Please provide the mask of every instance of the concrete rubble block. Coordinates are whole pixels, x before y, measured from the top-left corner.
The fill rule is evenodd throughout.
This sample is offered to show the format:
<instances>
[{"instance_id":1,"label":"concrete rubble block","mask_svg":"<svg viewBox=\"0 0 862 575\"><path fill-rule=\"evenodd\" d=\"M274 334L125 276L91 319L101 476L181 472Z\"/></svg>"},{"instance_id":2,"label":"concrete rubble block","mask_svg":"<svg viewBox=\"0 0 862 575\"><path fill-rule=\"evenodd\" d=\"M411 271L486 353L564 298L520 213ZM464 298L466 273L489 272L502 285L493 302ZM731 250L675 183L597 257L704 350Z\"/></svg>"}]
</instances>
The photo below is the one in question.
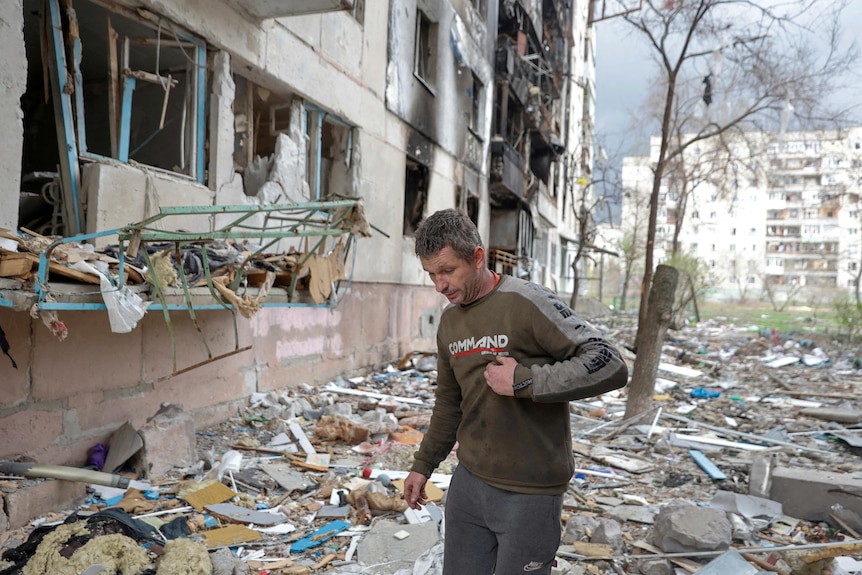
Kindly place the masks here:
<instances>
[{"instance_id":1,"label":"concrete rubble block","mask_svg":"<svg viewBox=\"0 0 862 575\"><path fill-rule=\"evenodd\" d=\"M631 505L626 504L607 509L605 514L619 521L624 522L629 521L644 524L653 524L655 521L655 517L658 511L652 506Z\"/></svg>"},{"instance_id":2,"label":"concrete rubble block","mask_svg":"<svg viewBox=\"0 0 862 575\"><path fill-rule=\"evenodd\" d=\"M183 412L181 407L173 406L168 409L162 408L159 413L152 418L142 427L138 431L143 440L144 446L139 455L138 465L146 477L158 477L166 474L176 467L184 468L193 465L196 459L196 447L194 421L190 415Z\"/></svg>"},{"instance_id":3,"label":"concrete rubble block","mask_svg":"<svg viewBox=\"0 0 862 575\"><path fill-rule=\"evenodd\" d=\"M862 493L862 477L857 474L849 474L798 468L778 467L773 470L770 494L770 498L781 503L785 514L797 518L816 522L829 521L829 513L833 505L838 505L862 515L862 499L855 494Z\"/></svg>"},{"instance_id":4,"label":"concrete rubble block","mask_svg":"<svg viewBox=\"0 0 862 575\"><path fill-rule=\"evenodd\" d=\"M674 575L675 571L673 566L669 560L660 558L656 558L654 559L649 559L641 560L638 565L638 572L642 575Z\"/></svg>"},{"instance_id":5,"label":"concrete rubble block","mask_svg":"<svg viewBox=\"0 0 862 575\"><path fill-rule=\"evenodd\" d=\"M249 575L251 571L250 566L238 557L227 548L222 548L210 554L210 558L213 566L213 571L212 575Z\"/></svg>"},{"instance_id":6,"label":"concrete rubble block","mask_svg":"<svg viewBox=\"0 0 862 575\"><path fill-rule=\"evenodd\" d=\"M661 508L655 523L652 541L666 553L679 552L710 551L728 549L732 541L732 528L725 512L717 509L698 507L686 501L675 500Z\"/></svg>"},{"instance_id":7,"label":"concrete rubble block","mask_svg":"<svg viewBox=\"0 0 862 575\"><path fill-rule=\"evenodd\" d=\"M610 545L613 549L615 554L623 554L625 551L625 544L623 538L621 525L615 520L603 517L598 519L599 525L593 532L589 542Z\"/></svg>"},{"instance_id":8,"label":"concrete rubble block","mask_svg":"<svg viewBox=\"0 0 862 575\"><path fill-rule=\"evenodd\" d=\"M588 532L593 533L600 523L593 517L575 514L570 516L566 522L564 531L561 541L562 544L572 544L576 542L588 540Z\"/></svg>"},{"instance_id":9,"label":"concrete rubble block","mask_svg":"<svg viewBox=\"0 0 862 575\"><path fill-rule=\"evenodd\" d=\"M86 484L79 482L56 480L44 480L25 485L13 491L3 494L3 506L5 514L0 516L0 523L5 516L8 522L8 529L14 529L28 524L33 518L38 517L54 512L59 508L80 504L86 496Z\"/></svg>"},{"instance_id":10,"label":"concrete rubble block","mask_svg":"<svg viewBox=\"0 0 862 575\"><path fill-rule=\"evenodd\" d=\"M440 543L440 533L437 525L432 522L407 525L387 520L379 520L373 524L372 529L361 540L357 549L357 560L367 568L366 574L385 575L393 574L401 568L411 566L423 556L423 561L433 562L434 558L424 554ZM408 537L396 537L396 533L407 531Z\"/></svg>"}]
</instances>

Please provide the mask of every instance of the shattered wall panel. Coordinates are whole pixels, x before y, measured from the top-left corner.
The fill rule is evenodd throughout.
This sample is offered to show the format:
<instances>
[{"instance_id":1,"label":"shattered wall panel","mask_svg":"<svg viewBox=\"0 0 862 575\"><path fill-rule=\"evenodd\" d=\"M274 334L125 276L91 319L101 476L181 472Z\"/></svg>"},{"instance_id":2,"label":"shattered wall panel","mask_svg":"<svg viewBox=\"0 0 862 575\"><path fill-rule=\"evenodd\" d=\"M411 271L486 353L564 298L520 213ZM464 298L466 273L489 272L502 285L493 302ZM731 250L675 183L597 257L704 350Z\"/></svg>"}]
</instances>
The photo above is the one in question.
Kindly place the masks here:
<instances>
[{"instance_id":1,"label":"shattered wall panel","mask_svg":"<svg viewBox=\"0 0 862 575\"><path fill-rule=\"evenodd\" d=\"M0 190L0 227L16 229L19 207L19 194L21 178L21 158L23 146L23 136L22 111L19 103L26 89L27 67L21 64L12 66L0 66L0 124L4 129L4 144L0 148L0 179L4 184ZM23 19L22 0L0 3L0 50L6 62L26 63L25 48L23 36L24 23Z\"/></svg>"}]
</instances>

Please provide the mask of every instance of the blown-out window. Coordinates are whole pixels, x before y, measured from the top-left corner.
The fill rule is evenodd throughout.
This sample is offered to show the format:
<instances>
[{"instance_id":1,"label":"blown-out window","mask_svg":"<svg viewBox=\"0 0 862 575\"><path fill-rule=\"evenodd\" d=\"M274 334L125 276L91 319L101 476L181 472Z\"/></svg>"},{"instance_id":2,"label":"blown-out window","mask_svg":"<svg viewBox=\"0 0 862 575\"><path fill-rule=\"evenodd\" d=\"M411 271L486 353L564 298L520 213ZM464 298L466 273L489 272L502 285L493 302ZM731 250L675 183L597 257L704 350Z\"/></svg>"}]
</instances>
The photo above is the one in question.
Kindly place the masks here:
<instances>
[{"instance_id":1,"label":"blown-out window","mask_svg":"<svg viewBox=\"0 0 862 575\"><path fill-rule=\"evenodd\" d=\"M353 142L353 127L339 118L311 104L306 104L305 109L306 131L306 178L312 199L324 199L334 191L345 192L343 183L351 167L351 153ZM337 183L340 178L343 182Z\"/></svg>"},{"instance_id":2,"label":"blown-out window","mask_svg":"<svg viewBox=\"0 0 862 575\"><path fill-rule=\"evenodd\" d=\"M49 0L46 20L53 57L52 71L62 93L72 93L70 117L63 120L74 126L80 157L111 158L125 162L130 161L186 175L202 182L204 177L204 100L206 76L206 45L164 18L145 12L136 13L113 4L106 5L90 0L71 0L61 3L57 0ZM66 83L70 80L75 83L73 88Z\"/></svg>"},{"instance_id":3,"label":"blown-out window","mask_svg":"<svg viewBox=\"0 0 862 575\"><path fill-rule=\"evenodd\" d=\"M431 21L423 11L417 9L414 63L414 74L432 91L435 87L435 78L437 59L437 24Z\"/></svg>"}]
</instances>

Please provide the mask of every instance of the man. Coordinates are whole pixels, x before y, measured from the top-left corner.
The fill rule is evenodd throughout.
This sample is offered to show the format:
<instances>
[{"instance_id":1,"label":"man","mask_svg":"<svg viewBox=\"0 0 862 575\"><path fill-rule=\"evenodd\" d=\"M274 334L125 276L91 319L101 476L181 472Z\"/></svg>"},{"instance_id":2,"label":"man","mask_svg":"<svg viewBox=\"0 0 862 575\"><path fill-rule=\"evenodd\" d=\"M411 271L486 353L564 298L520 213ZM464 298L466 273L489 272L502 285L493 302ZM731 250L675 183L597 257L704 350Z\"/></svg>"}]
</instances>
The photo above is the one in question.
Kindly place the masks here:
<instances>
[{"instance_id":1,"label":"man","mask_svg":"<svg viewBox=\"0 0 862 575\"><path fill-rule=\"evenodd\" d=\"M616 349L547 289L511 276L501 276L487 268L485 251L476 227L465 215L452 209L436 212L421 223L415 234L415 251L438 291L449 300L437 330L438 370L436 400L430 424L403 487L407 504L416 510L427 501L426 480L458 441L458 464L447 492L443 575L480 575L549 574L560 542L562 498L574 471L568 401L595 396L626 385L628 370Z\"/></svg>"}]
</instances>

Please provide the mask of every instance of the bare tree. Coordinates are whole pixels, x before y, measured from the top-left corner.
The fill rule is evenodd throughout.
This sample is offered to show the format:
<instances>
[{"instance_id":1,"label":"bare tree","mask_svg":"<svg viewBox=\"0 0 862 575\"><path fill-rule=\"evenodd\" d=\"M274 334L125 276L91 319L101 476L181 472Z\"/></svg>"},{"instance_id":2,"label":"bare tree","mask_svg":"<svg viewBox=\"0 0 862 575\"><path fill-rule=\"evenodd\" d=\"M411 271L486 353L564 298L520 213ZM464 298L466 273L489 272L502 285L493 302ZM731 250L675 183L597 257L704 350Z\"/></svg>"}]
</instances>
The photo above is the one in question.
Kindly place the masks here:
<instances>
[{"instance_id":1,"label":"bare tree","mask_svg":"<svg viewBox=\"0 0 862 575\"><path fill-rule=\"evenodd\" d=\"M778 298L777 285L768 275L763 278L763 291L769 301L773 311L782 312L794 299L802 291L804 287L801 283L795 283L791 284L789 290L785 290L784 299Z\"/></svg>"},{"instance_id":2,"label":"bare tree","mask_svg":"<svg viewBox=\"0 0 862 575\"><path fill-rule=\"evenodd\" d=\"M668 165L693 145L733 131L778 129L791 112L797 120L820 121L838 118L837 114L825 112L825 96L837 88L845 72L857 58L855 45L842 50L838 16L847 2L827 3L810 0L780 3L756 3L749 0L644 0L642 10L623 16L634 32L645 39L660 69L658 83L663 89L660 119L660 141L653 174L636 347L639 361L647 361L652 354L660 354L661 342L642 341L648 313L648 297L652 282L658 201ZM649 401L631 402L626 411L627 418L650 408ZM653 389L656 380L652 377L632 381L632 385ZM826 30L825 42L815 38L820 30ZM697 86L701 87L698 97L691 97ZM636 397L651 397L651 393L637 393Z\"/></svg>"},{"instance_id":3,"label":"bare tree","mask_svg":"<svg viewBox=\"0 0 862 575\"><path fill-rule=\"evenodd\" d=\"M609 161L602 147L599 147L600 157L594 168L595 177L592 181L580 180L570 187L572 209L577 223L577 248L571 262L573 277L573 287L570 299L570 307L576 310L576 301L579 293L581 276L579 272L581 261L586 258L594 261L593 254L601 249L595 245L597 234L597 215L601 214L606 221L612 221L611 204L619 204L621 197L621 187L618 163Z\"/></svg>"},{"instance_id":4,"label":"bare tree","mask_svg":"<svg viewBox=\"0 0 862 575\"><path fill-rule=\"evenodd\" d=\"M738 301L742 303L746 302L748 298L749 292L752 287L750 280L754 281L754 278L760 275L759 269L761 257L755 255L749 258L741 258L732 260L730 268L737 287Z\"/></svg>"},{"instance_id":5,"label":"bare tree","mask_svg":"<svg viewBox=\"0 0 862 575\"><path fill-rule=\"evenodd\" d=\"M628 292L637 266L642 259L646 235L644 224L647 218L648 202L648 195L636 187L632 188L626 187L623 192L624 202L624 208L621 225L622 229L622 235L617 243L616 247L622 258L623 276L621 284L620 310L626 310L628 302Z\"/></svg>"}]
</instances>

